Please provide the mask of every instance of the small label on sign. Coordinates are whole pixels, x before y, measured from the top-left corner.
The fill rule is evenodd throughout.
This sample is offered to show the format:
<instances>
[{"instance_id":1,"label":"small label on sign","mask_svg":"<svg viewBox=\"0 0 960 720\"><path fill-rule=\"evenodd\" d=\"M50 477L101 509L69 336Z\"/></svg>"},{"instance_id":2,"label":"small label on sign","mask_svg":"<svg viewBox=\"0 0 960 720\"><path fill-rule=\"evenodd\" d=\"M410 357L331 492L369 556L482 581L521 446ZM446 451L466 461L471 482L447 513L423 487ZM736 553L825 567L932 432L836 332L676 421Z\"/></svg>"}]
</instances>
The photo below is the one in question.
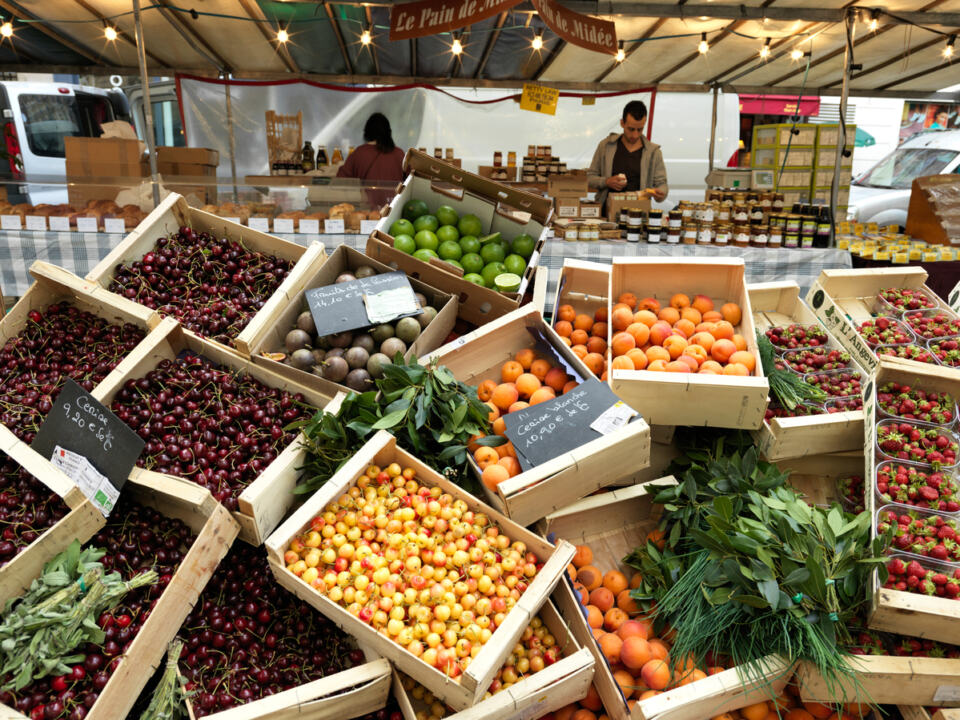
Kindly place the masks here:
<instances>
[{"instance_id":1,"label":"small label on sign","mask_svg":"<svg viewBox=\"0 0 960 720\"><path fill-rule=\"evenodd\" d=\"M421 309L411 287L407 286L391 288L375 293L364 293L363 298L370 324L380 324L388 322L396 318L400 314L415 314Z\"/></svg>"},{"instance_id":2,"label":"small label on sign","mask_svg":"<svg viewBox=\"0 0 960 720\"><path fill-rule=\"evenodd\" d=\"M94 217L77 217L77 230L80 232L98 232L98 220Z\"/></svg>"},{"instance_id":3,"label":"small label on sign","mask_svg":"<svg viewBox=\"0 0 960 720\"><path fill-rule=\"evenodd\" d=\"M121 234L126 232L125 222L123 218L106 218L104 221L104 229L106 233L119 233Z\"/></svg>"},{"instance_id":4,"label":"small label on sign","mask_svg":"<svg viewBox=\"0 0 960 720\"><path fill-rule=\"evenodd\" d=\"M344 220L341 218L337 219L328 219L324 220L324 233L329 234L345 234L345 229Z\"/></svg>"},{"instance_id":5,"label":"small label on sign","mask_svg":"<svg viewBox=\"0 0 960 720\"><path fill-rule=\"evenodd\" d=\"M951 702L960 702L960 685L942 685L937 687L937 689L934 694L933 703L936 704Z\"/></svg>"},{"instance_id":6,"label":"small label on sign","mask_svg":"<svg viewBox=\"0 0 960 720\"><path fill-rule=\"evenodd\" d=\"M299 233L304 234L319 234L320 231L319 226L319 219L314 219L304 218L299 221Z\"/></svg>"},{"instance_id":7,"label":"small label on sign","mask_svg":"<svg viewBox=\"0 0 960 720\"><path fill-rule=\"evenodd\" d=\"M261 217L252 217L248 219L248 227L253 230L264 232L269 232L269 218Z\"/></svg>"},{"instance_id":8,"label":"small label on sign","mask_svg":"<svg viewBox=\"0 0 960 720\"><path fill-rule=\"evenodd\" d=\"M47 231L47 217L44 216L29 215L25 217L26 229L34 231Z\"/></svg>"},{"instance_id":9,"label":"small label on sign","mask_svg":"<svg viewBox=\"0 0 960 720\"><path fill-rule=\"evenodd\" d=\"M64 232L69 232L71 228L69 218L62 216L49 216L49 227L51 231Z\"/></svg>"},{"instance_id":10,"label":"small label on sign","mask_svg":"<svg viewBox=\"0 0 960 720\"><path fill-rule=\"evenodd\" d=\"M590 425L591 428L604 435L607 435L626 425L631 418L638 413L620 400L595 419Z\"/></svg>"},{"instance_id":11,"label":"small label on sign","mask_svg":"<svg viewBox=\"0 0 960 720\"><path fill-rule=\"evenodd\" d=\"M274 221L274 232L279 233L294 233L294 223L292 218L276 218Z\"/></svg>"},{"instance_id":12,"label":"small label on sign","mask_svg":"<svg viewBox=\"0 0 960 720\"><path fill-rule=\"evenodd\" d=\"M361 220L360 227L360 233L363 235L370 235L376 230L379 220Z\"/></svg>"},{"instance_id":13,"label":"small label on sign","mask_svg":"<svg viewBox=\"0 0 960 720\"><path fill-rule=\"evenodd\" d=\"M239 217L231 216L224 216L220 218L225 221L240 224L240 219Z\"/></svg>"},{"instance_id":14,"label":"small label on sign","mask_svg":"<svg viewBox=\"0 0 960 720\"><path fill-rule=\"evenodd\" d=\"M62 448L57 445L51 458L51 462L73 480L81 491L98 509L107 518L114 507L119 496L119 492L110 482L108 478L96 470L84 456Z\"/></svg>"},{"instance_id":15,"label":"small label on sign","mask_svg":"<svg viewBox=\"0 0 960 720\"><path fill-rule=\"evenodd\" d=\"M11 230L13 231L22 229L22 223L20 215L0 215L0 229L5 230Z\"/></svg>"}]
</instances>

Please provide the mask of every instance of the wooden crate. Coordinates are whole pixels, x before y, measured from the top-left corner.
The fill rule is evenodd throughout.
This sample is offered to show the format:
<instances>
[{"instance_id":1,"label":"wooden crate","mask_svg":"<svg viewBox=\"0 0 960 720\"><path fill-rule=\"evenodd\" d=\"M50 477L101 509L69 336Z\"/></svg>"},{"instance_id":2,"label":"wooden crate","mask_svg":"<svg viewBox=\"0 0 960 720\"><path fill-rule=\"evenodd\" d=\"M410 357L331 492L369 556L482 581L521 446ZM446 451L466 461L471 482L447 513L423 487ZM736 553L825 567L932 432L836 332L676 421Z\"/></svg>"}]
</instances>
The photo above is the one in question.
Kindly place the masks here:
<instances>
[{"instance_id":1,"label":"wooden crate","mask_svg":"<svg viewBox=\"0 0 960 720\"><path fill-rule=\"evenodd\" d=\"M131 477L121 492L142 504L154 508L166 516L181 519L196 535L196 539L145 622L88 714L88 720L113 720L126 717L141 691L163 659L169 642L173 639L219 562L228 551L238 532L238 525L204 487L185 484L163 475L153 474L152 477ZM0 605L18 595L19 591L6 584L0 584ZM0 716L8 719L25 717L0 703Z\"/></svg>"},{"instance_id":2,"label":"wooden crate","mask_svg":"<svg viewBox=\"0 0 960 720\"><path fill-rule=\"evenodd\" d=\"M806 702L838 703L857 702L875 704L900 704L909 706L960 707L960 659L886 656L857 656L849 661L849 666L856 671L856 685L846 680L828 685L822 676L809 664L800 662L796 673L801 699Z\"/></svg>"},{"instance_id":3,"label":"wooden crate","mask_svg":"<svg viewBox=\"0 0 960 720\"><path fill-rule=\"evenodd\" d=\"M803 494L807 502L823 507L828 507L835 502L841 502L841 497L837 487L837 481L841 478L864 473L863 454L861 450L856 452L804 456L778 460L774 462L781 471L790 473L788 484Z\"/></svg>"},{"instance_id":4,"label":"wooden crate","mask_svg":"<svg viewBox=\"0 0 960 720\"><path fill-rule=\"evenodd\" d=\"M290 289L297 281L296 264L302 259L308 265L324 254L323 246L317 243L308 248L224 219L189 206L184 197L172 192L131 232L87 274L86 279L106 290L113 280L117 266L139 260L155 246L157 239L176 233L180 227L186 226L240 242L249 250L267 253L291 261L295 266L277 289L275 295L288 296ZM269 311L266 305L250 321L237 338L237 348L230 351L245 354L240 348L247 342L247 332L255 333L262 323L268 322Z\"/></svg>"},{"instance_id":5,"label":"wooden crate","mask_svg":"<svg viewBox=\"0 0 960 720\"><path fill-rule=\"evenodd\" d=\"M266 321L249 334L244 331L249 341L247 348L253 361L302 385L310 386L327 395L351 391L345 385L327 380L265 356L269 352L285 352L284 340L288 331L293 328L298 315L307 308L305 296L307 289L331 285L342 272L355 269L361 265L369 265L381 273L392 272L391 268L346 245L340 245L322 264L312 266L309 273L301 274L296 285L290 289L290 298L275 295L264 309L272 305ZM411 278L411 285L415 291L424 294L439 311L437 315L409 348L404 358L422 356L442 345L452 330L457 318L458 300L449 294L435 290L419 280Z\"/></svg>"},{"instance_id":6,"label":"wooden crate","mask_svg":"<svg viewBox=\"0 0 960 720\"><path fill-rule=\"evenodd\" d=\"M718 308L725 302L736 302L742 310L741 324L734 329L745 338L748 349L755 357L756 369L750 377L688 374L614 369L609 374L611 388L624 401L642 414L649 424L726 427L754 430L761 427L767 404L768 382L764 376L756 344L751 306L744 279L744 261L738 258L613 258L608 301L611 305L623 292L632 291L638 298L653 297L666 306L674 293L703 294L712 298ZM611 326L608 335L608 346L613 334Z\"/></svg>"},{"instance_id":7,"label":"wooden crate","mask_svg":"<svg viewBox=\"0 0 960 720\"><path fill-rule=\"evenodd\" d=\"M560 543L555 547L478 500L396 445L396 438L383 430L374 436L318 491L308 499L272 534L266 543L270 565L280 584L317 609L364 645L370 646L455 709L462 710L472 706L481 699L497 671L531 619L545 602L562 577L575 549L567 543ZM385 466L394 461L414 469L421 484L440 487L458 499L463 499L472 511L483 513L513 541L521 541L545 563L503 624L499 626L457 682L424 662L358 619L287 570L283 557L290 540L300 534L320 511L354 485L359 475L372 463Z\"/></svg>"},{"instance_id":8,"label":"wooden crate","mask_svg":"<svg viewBox=\"0 0 960 720\"><path fill-rule=\"evenodd\" d=\"M833 414L784 418L774 418L751 433L761 453L769 460L846 451L862 447L863 427L863 411L852 411ZM818 319L799 297L799 286L792 282L773 282L748 286L755 327L760 332L772 327L798 323L806 325L819 325ZM840 348L839 342L828 333L829 347ZM862 369L854 363L854 370Z\"/></svg>"},{"instance_id":9,"label":"wooden crate","mask_svg":"<svg viewBox=\"0 0 960 720\"><path fill-rule=\"evenodd\" d=\"M5 426L0 425L0 453L4 454L61 498L70 510L62 519L47 529L33 542L24 548L0 569L0 582L13 596L26 592L32 580L41 573L44 565L57 554L65 550L75 538L84 542L94 535L105 523L105 518L64 473L21 441Z\"/></svg>"},{"instance_id":10,"label":"wooden crate","mask_svg":"<svg viewBox=\"0 0 960 720\"><path fill-rule=\"evenodd\" d=\"M549 233L549 225L553 211L551 199L531 194L462 170L411 148L403 162L408 174L389 205L381 211L381 220L367 241L366 254L425 282L430 286L459 297L460 302L460 317L478 326L519 307L537 266ZM438 260L428 263L395 249L389 227L401 217L404 204L413 198L425 200L431 209L441 204L451 205L460 214L476 214L489 232L500 232L509 240L524 232L535 238L536 244L517 293L502 293L463 280L462 273L447 263Z\"/></svg>"},{"instance_id":11,"label":"wooden crate","mask_svg":"<svg viewBox=\"0 0 960 720\"><path fill-rule=\"evenodd\" d=\"M595 641L588 645L597 661L594 682L610 720L701 720L771 698L771 692L781 693L792 673L791 668L779 658L770 657L762 678L742 676L737 669L731 669L636 703L631 713L605 659ZM657 527L662 509L653 504L654 489L648 483L589 497L544 518L538 524L538 530L546 537L590 546L593 552L594 564L603 571L618 569L629 577L636 570L622 563L623 558L645 541L647 533ZM564 617L571 626L581 625L589 631L580 608ZM675 485L678 481L672 476L666 476L651 484L658 485Z\"/></svg>"},{"instance_id":12,"label":"wooden crate","mask_svg":"<svg viewBox=\"0 0 960 720\"><path fill-rule=\"evenodd\" d=\"M527 525L555 509L560 508L606 485L620 480L648 464L650 450L649 427L642 417L605 436L592 440L532 469L505 480L497 486L495 493L484 488L488 501L520 525ZM490 322L423 358L425 363L436 361L448 368L459 381L475 386L485 379L494 379L499 382L501 365L522 349L536 347L528 328L538 330L549 343L554 353L579 374L581 382L592 375L579 358L565 345L533 306L526 306ZM480 471L471 458L470 462L479 479Z\"/></svg>"},{"instance_id":13,"label":"wooden crate","mask_svg":"<svg viewBox=\"0 0 960 720\"><path fill-rule=\"evenodd\" d=\"M295 720L344 720L374 712L384 707L391 688L392 670L389 662L367 648L361 648L367 661L363 664L257 700L206 716L212 720ZM191 700L187 698L185 702L190 720L197 718Z\"/></svg>"},{"instance_id":14,"label":"wooden crate","mask_svg":"<svg viewBox=\"0 0 960 720\"><path fill-rule=\"evenodd\" d=\"M482 700L472 707L446 716L443 720L526 720L539 717L585 697L593 679L595 661L590 651L583 646L583 639L575 637L557 607L564 606L564 614L578 612L577 602L567 583L561 582L548 602L541 609L539 614L565 654L562 659L538 673L526 676L508 689ZM395 673L394 694L405 720L417 720L416 711L424 709L423 704L417 702L403 689L399 673Z\"/></svg>"},{"instance_id":15,"label":"wooden crate","mask_svg":"<svg viewBox=\"0 0 960 720\"><path fill-rule=\"evenodd\" d=\"M143 377L165 359L175 359L183 350L190 350L218 365L248 374L269 387L278 388L294 393L302 392L308 403L319 408L325 406L331 398L311 388L302 386L238 356L229 349L186 332L172 318L165 318L155 331L156 337L152 343L144 343L118 366L110 382L105 381L91 394L108 407L127 379ZM306 454L298 437L279 453L273 461L238 497L239 510L232 514L240 524L240 538L254 545L260 545L280 522L296 501L293 492ZM178 479L185 486L196 486L190 480ZM157 474L150 471L143 471L149 475Z\"/></svg>"},{"instance_id":16,"label":"wooden crate","mask_svg":"<svg viewBox=\"0 0 960 720\"><path fill-rule=\"evenodd\" d=\"M874 574L870 614L868 624L870 628L899 634L932 639L960 646L960 601L882 588ZM946 374L943 367L881 359L872 382L864 385L864 431L865 487L871 489L865 492L867 510L873 518L878 508L873 487L876 466L875 451L875 428L878 421L875 390L890 380L908 384L915 388L947 392L955 398L960 397L960 374ZM872 524L874 536L877 530Z\"/></svg>"},{"instance_id":17,"label":"wooden crate","mask_svg":"<svg viewBox=\"0 0 960 720\"><path fill-rule=\"evenodd\" d=\"M609 281L611 269L609 264L586 261L565 257L559 276L553 304L553 321L555 325L557 308L564 304L571 304L577 312L592 315L598 310L608 308Z\"/></svg>"},{"instance_id":18,"label":"wooden crate","mask_svg":"<svg viewBox=\"0 0 960 720\"><path fill-rule=\"evenodd\" d=\"M821 322L853 357L858 364L868 372L874 372L878 364L878 358L857 330L859 324L873 317L876 295L883 289L895 287L923 288L936 300L940 308L954 318L955 314L949 306L926 286L927 274L920 266L851 270L823 270L807 294L806 301ZM911 367L931 367L930 364L897 359ZM946 367L939 367L945 375L960 375L960 370ZM918 345L925 346L925 342L920 341Z\"/></svg>"}]
</instances>

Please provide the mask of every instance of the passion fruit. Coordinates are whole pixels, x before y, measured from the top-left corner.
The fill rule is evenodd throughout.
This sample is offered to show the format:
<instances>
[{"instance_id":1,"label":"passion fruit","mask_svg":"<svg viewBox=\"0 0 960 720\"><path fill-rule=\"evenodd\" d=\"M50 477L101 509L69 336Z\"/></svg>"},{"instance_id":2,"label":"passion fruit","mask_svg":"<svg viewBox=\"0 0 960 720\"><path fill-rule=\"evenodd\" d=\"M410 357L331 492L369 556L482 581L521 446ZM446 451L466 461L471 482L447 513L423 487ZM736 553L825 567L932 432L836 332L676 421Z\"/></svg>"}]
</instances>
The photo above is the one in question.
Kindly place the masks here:
<instances>
[{"instance_id":1,"label":"passion fruit","mask_svg":"<svg viewBox=\"0 0 960 720\"><path fill-rule=\"evenodd\" d=\"M395 328L396 337L402 340L409 345L420 335L421 330L421 326L418 320L414 317L406 317L398 321Z\"/></svg>"},{"instance_id":2,"label":"passion fruit","mask_svg":"<svg viewBox=\"0 0 960 720\"><path fill-rule=\"evenodd\" d=\"M423 312L419 315L415 316L422 329L425 329L429 324L438 314L436 308L429 306L424 308Z\"/></svg>"},{"instance_id":3,"label":"passion fruit","mask_svg":"<svg viewBox=\"0 0 960 720\"><path fill-rule=\"evenodd\" d=\"M361 265L354 270L354 276L358 279L362 279L373 276L378 274L376 270L373 267L365 265Z\"/></svg>"},{"instance_id":4,"label":"passion fruit","mask_svg":"<svg viewBox=\"0 0 960 720\"><path fill-rule=\"evenodd\" d=\"M369 360L369 352L362 347L355 347L350 348L344 353L343 357L349 365L351 369L361 368L365 368L368 360Z\"/></svg>"},{"instance_id":5,"label":"passion fruit","mask_svg":"<svg viewBox=\"0 0 960 720\"><path fill-rule=\"evenodd\" d=\"M390 359L385 353L374 353L368 360L366 368L373 379L380 379L383 375L383 367L388 364L392 364Z\"/></svg>"},{"instance_id":6,"label":"passion fruit","mask_svg":"<svg viewBox=\"0 0 960 720\"><path fill-rule=\"evenodd\" d=\"M294 351L290 356L290 364L297 369L306 371L313 367L315 360L313 352L310 349L302 348Z\"/></svg>"},{"instance_id":7,"label":"passion fruit","mask_svg":"<svg viewBox=\"0 0 960 720\"><path fill-rule=\"evenodd\" d=\"M354 336L352 346L362 348L369 353L373 352L376 343L374 338L368 333L364 333Z\"/></svg>"},{"instance_id":8,"label":"passion fruit","mask_svg":"<svg viewBox=\"0 0 960 720\"><path fill-rule=\"evenodd\" d=\"M312 335L316 332L316 326L311 312L305 311L298 316L296 323L297 328Z\"/></svg>"},{"instance_id":9,"label":"passion fruit","mask_svg":"<svg viewBox=\"0 0 960 720\"><path fill-rule=\"evenodd\" d=\"M349 367L346 361L343 357L327 357L324 362L324 366L323 377L328 380L339 383L345 379L349 371Z\"/></svg>"},{"instance_id":10,"label":"passion fruit","mask_svg":"<svg viewBox=\"0 0 960 720\"><path fill-rule=\"evenodd\" d=\"M403 355L407 352L407 346L405 342L399 338L393 337L386 340L380 345L380 352L392 360L398 352Z\"/></svg>"},{"instance_id":11,"label":"passion fruit","mask_svg":"<svg viewBox=\"0 0 960 720\"><path fill-rule=\"evenodd\" d=\"M303 349L311 344L311 338L309 334L298 328L289 331L285 338L285 346L288 353L292 353L298 350Z\"/></svg>"},{"instance_id":12,"label":"passion fruit","mask_svg":"<svg viewBox=\"0 0 960 720\"><path fill-rule=\"evenodd\" d=\"M362 392L368 390L372 382L371 377L367 370L362 368L352 370L347 376L344 384L352 390Z\"/></svg>"},{"instance_id":13,"label":"passion fruit","mask_svg":"<svg viewBox=\"0 0 960 720\"><path fill-rule=\"evenodd\" d=\"M356 280L356 276L348 272L344 272L337 276L335 280L334 284L339 284Z\"/></svg>"},{"instance_id":14,"label":"passion fruit","mask_svg":"<svg viewBox=\"0 0 960 720\"><path fill-rule=\"evenodd\" d=\"M335 347L346 348L351 346L353 338L353 333L349 331L342 332L327 336L331 346Z\"/></svg>"}]
</instances>

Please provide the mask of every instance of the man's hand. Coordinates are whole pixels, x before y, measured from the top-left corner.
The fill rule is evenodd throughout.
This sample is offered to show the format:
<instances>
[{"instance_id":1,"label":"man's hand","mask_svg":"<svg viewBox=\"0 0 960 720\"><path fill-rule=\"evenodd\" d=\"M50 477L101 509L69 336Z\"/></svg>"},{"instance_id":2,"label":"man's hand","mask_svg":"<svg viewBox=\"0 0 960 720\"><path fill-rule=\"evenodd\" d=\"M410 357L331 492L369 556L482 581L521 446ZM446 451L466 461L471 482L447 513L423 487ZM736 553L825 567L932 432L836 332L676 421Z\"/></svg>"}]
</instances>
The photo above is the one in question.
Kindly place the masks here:
<instances>
[{"instance_id":1,"label":"man's hand","mask_svg":"<svg viewBox=\"0 0 960 720\"><path fill-rule=\"evenodd\" d=\"M626 176L623 173L606 178L606 183L607 187L616 192L621 191L626 186L627 180Z\"/></svg>"},{"instance_id":2,"label":"man's hand","mask_svg":"<svg viewBox=\"0 0 960 720\"><path fill-rule=\"evenodd\" d=\"M661 202L665 199L667 194L663 191L655 188L645 188L644 193L652 197L659 202Z\"/></svg>"}]
</instances>

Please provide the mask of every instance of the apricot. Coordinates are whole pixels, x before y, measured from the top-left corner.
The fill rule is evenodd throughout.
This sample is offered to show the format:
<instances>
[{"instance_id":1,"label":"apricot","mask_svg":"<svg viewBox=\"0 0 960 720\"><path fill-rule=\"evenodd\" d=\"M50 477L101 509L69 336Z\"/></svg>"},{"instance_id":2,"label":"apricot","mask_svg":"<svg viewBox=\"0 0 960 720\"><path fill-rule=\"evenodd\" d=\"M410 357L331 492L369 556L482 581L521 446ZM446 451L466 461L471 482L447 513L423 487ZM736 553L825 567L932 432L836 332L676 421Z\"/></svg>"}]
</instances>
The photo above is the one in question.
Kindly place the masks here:
<instances>
[{"instance_id":1,"label":"apricot","mask_svg":"<svg viewBox=\"0 0 960 720\"><path fill-rule=\"evenodd\" d=\"M629 637L635 636L645 640L649 638L651 634L651 629L649 623L642 621L632 619L628 619L618 628L617 633L625 640Z\"/></svg>"},{"instance_id":2,"label":"apricot","mask_svg":"<svg viewBox=\"0 0 960 720\"><path fill-rule=\"evenodd\" d=\"M578 568L577 579L591 592L602 585L602 574L597 567L589 564Z\"/></svg>"},{"instance_id":3,"label":"apricot","mask_svg":"<svg viewBox=\"0 0 960 720\"><path fill-rule=\"evenodd\" d=\"M604 628L611 632L615 632L622 624L628 620L628 616L621 609L612 606L604 615Z\"/></svg>"},{"instance_id":4,"label":"apricot","mask_svg":"<svg viewBox=\"0 0 960 720\"><path fill-rule=\"evenodd\" d=\"M602 628L603 618L603 614L594 606L588 605L586 606L587 616L587 623L591 628L600 629Z\"/></svg>"},{"instance_id":5,"label":"apricot","mask_svg":"<svg viewBox=\"0 0 960 720\"><path fill-rule=\"evenodd\" d=\"M641 677L645 685L649 688L655 690L664 690L670 682L671 678L670 668L664 660L660 659L653 659L644 664L641 670Z\"/></svg>"},{"instance_id":6,"label":"apricot","mask_svg":"<svg viewBox=\"0 0 960 720\"><path fill-rule=\"evenodd\" d=\"M647 663L654 658L649 644L646 639L636 636L630 636L623 640L620 652L620 661L628 668L635 671L639 671Z\"/></svg>"},{"instance_id":7,"label":"apricot","mask_svg":"<svg viewBox=\"0 0 960 720\"><path fill-rule=\"evenodd\" d=\"M602 702L598 693L595 687L591 685L585 697L579 701L581 705L589 710L598 711L603 708Z\"/></svg>"},{"instance_id":8,"label":"apricot","mask_svg":"<svg viewBox=\"0 0 960 720\"><path fill-rule=\"evenodd\" d=\"M601 612L606 613L614 606L615 597L611 591L605 587L601 586L591 591L589 602L598 608Z\"/></svg>"},{"instance_id":9,"label":"apricot","mask_svg":"<svg viewBox=\"0 0 960 720\"><path fill-rule=\"evenodd\" d=\"M616 662L620 659L621 649L623 645L623 641L614 633L607 633L600 638L598 644L601 651L608 663L612 664Z\"/></svg>"},{"instance_id":10,"label":"apricot","mask_svg":"<svg viewBox=\"0 0 960 720\"><path fill-rule=\"evenodd\" d=\"M634 314L634 321L645 325L649 328L651 326L658 320L656 313L650 310L643 309Z\"/></svg>"}]
</instances>

